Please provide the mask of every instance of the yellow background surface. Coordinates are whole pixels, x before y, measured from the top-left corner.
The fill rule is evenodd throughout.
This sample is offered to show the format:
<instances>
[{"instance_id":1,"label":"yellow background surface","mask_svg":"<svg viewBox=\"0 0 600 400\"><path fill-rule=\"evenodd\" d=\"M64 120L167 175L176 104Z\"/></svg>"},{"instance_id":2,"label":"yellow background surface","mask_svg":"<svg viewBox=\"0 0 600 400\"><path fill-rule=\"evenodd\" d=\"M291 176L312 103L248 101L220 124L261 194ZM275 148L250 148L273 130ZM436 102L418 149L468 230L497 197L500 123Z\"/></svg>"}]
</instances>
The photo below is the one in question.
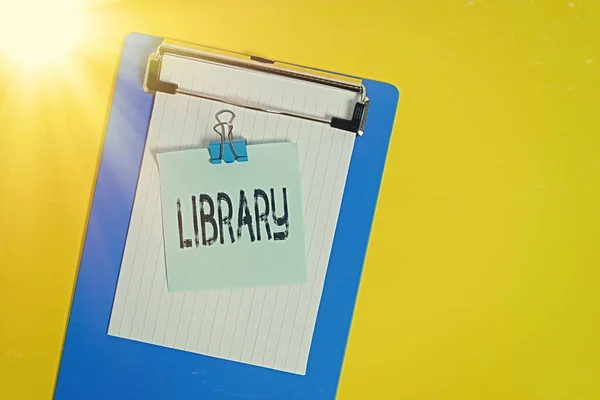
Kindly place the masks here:
<instances>
[{"instance_id":1,"label":"yellow background surface","mask_svg":"<svg viewBox=\"0 0 600 400\"><path fill-rule=\"evenodd\" d=\"M394 83L401 91L401 99L339 390L338 399L545 399L600 399L600 1L505 0L367 1L314 0L292 1L104 1L90 2L84 46L68 56L63 69L25 73L5 60L0 67L0 399L48 399L52 396L90 202L123 40L128 32L135 31L249 53Z\"/></svg>"}]
</instances>

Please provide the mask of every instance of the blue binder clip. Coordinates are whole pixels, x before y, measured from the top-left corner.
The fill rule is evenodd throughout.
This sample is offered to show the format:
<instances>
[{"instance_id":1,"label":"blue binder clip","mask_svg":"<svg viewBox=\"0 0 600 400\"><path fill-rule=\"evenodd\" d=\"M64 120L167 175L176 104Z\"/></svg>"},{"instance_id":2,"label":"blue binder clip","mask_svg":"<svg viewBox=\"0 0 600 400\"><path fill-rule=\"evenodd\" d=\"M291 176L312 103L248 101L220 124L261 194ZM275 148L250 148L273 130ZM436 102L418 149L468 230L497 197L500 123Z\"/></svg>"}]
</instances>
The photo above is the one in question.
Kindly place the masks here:
<instances>
[{"instance_id":1,"label":"blue binder clip","mask_svg":"<svg viewBox=\"0 0 600 400\"><path fill-rule=\"evenodd\" d=\"M214 141L209 143L210 162L213 164L219 164L223 161L226 163L231 163L235 161L242 162L248 161L247 152L247 147L246 139L233 139L233 122L235 115L232 111L226 110L220 110L215 116L218 122L213 128L220 137L220 141ZM230 119L226 121L221 120L221 115L227 113L231 115ZM230 146L225 147L225 136L227 137Z\"/></svg>"}]
</instances>

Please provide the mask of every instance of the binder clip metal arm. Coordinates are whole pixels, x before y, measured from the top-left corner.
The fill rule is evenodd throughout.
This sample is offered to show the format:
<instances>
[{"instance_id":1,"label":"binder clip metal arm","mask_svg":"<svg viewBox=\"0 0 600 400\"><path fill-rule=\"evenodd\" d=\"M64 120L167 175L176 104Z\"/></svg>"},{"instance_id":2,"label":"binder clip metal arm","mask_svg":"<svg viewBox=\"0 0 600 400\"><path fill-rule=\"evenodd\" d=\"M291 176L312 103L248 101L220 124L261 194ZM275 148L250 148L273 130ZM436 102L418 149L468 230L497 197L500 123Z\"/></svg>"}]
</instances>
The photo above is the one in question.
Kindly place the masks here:
<instances>
[{"instance_id":1,"label":"binder clip metal arm","mask_svg":"<svg viewBox=\"0 0 600 400\"><path fill-rule=\"evenodd\" d=\"M216 113L217 124L215 124L213 128L220 137L220 141L214 141L209 143L209 152L211 157L210 162L213 164L220 164L223 160L227 163L231 163L235 161L242 162L248 161L246 142L244 138L238 139L233 139L233 120L235 119L235 115L232 111L224 109ZM221 119L223 114L230 114L230 120L224 120ZM229 146L225 146L226 135Z\"/></svg>"}]
</instances>

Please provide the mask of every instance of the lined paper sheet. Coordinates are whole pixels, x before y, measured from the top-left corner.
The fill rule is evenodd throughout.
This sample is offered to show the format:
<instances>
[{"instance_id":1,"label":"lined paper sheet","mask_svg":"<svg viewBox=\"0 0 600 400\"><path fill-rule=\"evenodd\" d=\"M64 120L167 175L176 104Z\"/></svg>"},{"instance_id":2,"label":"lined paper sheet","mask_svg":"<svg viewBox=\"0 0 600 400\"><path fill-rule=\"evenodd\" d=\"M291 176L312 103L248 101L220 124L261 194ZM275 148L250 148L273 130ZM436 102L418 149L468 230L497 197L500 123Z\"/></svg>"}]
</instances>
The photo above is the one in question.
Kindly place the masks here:
<instances>
[{"instance_id":1,"label":"lined paper sheet","mask_svg":"<svg viewBox=\"0 0 600 400\"><path fill-rule=\"evenodd\" d=\"M195 97L157 93L152 115L108 331L110 335L298 374L305 374L314 329L355 137L353 133L334 129L325 124L249 110ZM233 289L208 290L171 293L167 291L160 204L158 172L154 154L159 151L209 147L207 143L218 138L213 130L216 112L224 108L235 112L234 135L245 137L249 144L289 141L298 143L302 184L308 270L307 284ZM262 73L165 56L160 78L179 84L183 88L235 100L323 117L339 116L348 118L357 99L356 95L350 92Z\"/></svg>"}]
</instances>

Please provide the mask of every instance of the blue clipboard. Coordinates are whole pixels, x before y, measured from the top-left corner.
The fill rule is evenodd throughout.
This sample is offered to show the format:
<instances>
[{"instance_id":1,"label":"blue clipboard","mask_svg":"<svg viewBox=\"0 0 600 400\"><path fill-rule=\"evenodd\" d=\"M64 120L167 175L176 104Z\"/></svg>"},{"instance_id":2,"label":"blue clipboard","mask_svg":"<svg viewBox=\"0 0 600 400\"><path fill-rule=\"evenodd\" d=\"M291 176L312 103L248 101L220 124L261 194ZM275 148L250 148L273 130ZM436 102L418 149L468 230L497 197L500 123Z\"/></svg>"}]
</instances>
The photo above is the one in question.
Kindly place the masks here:
<instances>
[{"instance_id":1,"label":"blue clipboard","mask_svg":"<svg viewBox=\"0 0 600 400\"><path fill-rule=\"evenodd\" d=\"M154 96L143 91L142 84L149 56L161 42L162 38L132 33L125 41L79 269L55 391L55 399L207 399L331 400L335 398L376 205L399 96L398 90L392 84L363 80L370 97L370 108L363 136L356 140L351 161L313 338L306 375L297 375L120 338L109 336L107 331L138 180L141 162L153 106Z\"/></svg>"}]
</instances>

